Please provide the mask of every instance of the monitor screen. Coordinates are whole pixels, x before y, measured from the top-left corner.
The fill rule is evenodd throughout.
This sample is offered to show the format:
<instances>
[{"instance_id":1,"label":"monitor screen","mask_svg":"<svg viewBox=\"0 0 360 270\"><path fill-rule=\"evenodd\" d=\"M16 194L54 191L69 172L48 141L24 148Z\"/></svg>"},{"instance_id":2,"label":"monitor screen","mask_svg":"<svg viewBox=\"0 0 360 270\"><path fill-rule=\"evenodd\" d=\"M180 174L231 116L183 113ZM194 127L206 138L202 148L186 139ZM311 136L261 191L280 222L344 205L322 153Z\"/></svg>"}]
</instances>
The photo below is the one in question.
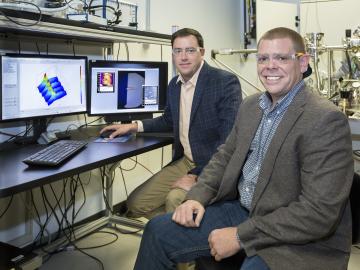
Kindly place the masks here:
<instances>
[{"instance_id":1,"label":"monitor screen","mask_svg":"<svg viewBox=\"0 0 360 270\"><path fill-rule=\"evenodd\" d=\"M40 55L12 54L1 56L1 119L3 121L27 119L32 118L80 113L86 112L87 108L86 101L87 103L86 91L87 57Z\"/></svg>"},{"instance_id":2,"label":"monitor screen","mask_svg":"<svg viewBox=\"0 0 360 270\"><path fill-rule=\"evenodd\" d=\"M90 82L89 107L88 111L90 115L101 115L117 121L129 121L137 119L152 118L152 113L161 111L165 108L168 70L168 66L167 62L112 61L90 61Z\"/></svg>"}]
</instances>

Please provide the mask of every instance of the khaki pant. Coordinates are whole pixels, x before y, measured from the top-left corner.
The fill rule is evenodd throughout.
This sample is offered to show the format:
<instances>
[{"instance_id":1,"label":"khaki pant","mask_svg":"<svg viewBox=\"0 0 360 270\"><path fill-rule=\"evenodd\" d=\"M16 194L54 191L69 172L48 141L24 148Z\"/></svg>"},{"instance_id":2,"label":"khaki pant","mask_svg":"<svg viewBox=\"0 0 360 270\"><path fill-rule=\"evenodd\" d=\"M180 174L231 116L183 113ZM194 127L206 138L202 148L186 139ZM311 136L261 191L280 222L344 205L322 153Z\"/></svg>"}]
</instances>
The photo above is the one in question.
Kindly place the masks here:
<instances>
[{"instance_id":1,"label":"khaki pant","mask_svg":"<svg viewBox=\"0 0 360 270\"><path fill-rule=\"evenodd\" d=\"M129 196L127 200L128 213L126 214L130 217L145 217L149 219L157 215L175 211L173 210L183 201L186 195L186 191L178 188L171 189L172 184L179 178L187 174L192 169L196 166L194 163L185 157L184 157L165 167L160 171L134 190Z\"/></svg>"},{"instance_id":2,"label":"khaki pant","mask_svg":"<svg viewBox=\"0 0 360 270\"><path fill-rule=\"evenodd\" d=\"M171 189L172 184L179 178L187 174L192 169L196 166L194 163L185 157L184 157L165 167L160 171L134 190L128 197L127 202L128 211L127 216L132 217L145 217L150 219L154 216L174 211L177 206L183 201L186 195L186 191L182 189L178 188ZM177 265L177 270L189 270L194 269L194 263L181 263Z\"/></svg>"}]
</instances>

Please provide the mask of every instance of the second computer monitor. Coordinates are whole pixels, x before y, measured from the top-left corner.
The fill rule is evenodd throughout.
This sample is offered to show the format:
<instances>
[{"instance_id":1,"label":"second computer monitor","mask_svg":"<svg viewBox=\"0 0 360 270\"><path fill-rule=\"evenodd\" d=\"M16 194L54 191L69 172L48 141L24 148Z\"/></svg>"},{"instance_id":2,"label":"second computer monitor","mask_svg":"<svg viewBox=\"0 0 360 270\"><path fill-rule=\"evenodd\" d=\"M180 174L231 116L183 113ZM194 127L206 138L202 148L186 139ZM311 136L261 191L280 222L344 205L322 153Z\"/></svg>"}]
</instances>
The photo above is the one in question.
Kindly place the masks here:
<instances>
[{"instance_id":1,"label":"second computer monitor","mask_svg":"<svg viewBox=\"0 0 360 270\"><path fill-rule=\"evenodd\" d=\"M105 116L109 119L120 121L128 121L152 117L152 113L162 111L165 106L168 70L168 66L166 62L150 62L128 61L90 61L90 82L89 107L88 111L90 115L100 115Z\"/></svg>"}]
</instances>

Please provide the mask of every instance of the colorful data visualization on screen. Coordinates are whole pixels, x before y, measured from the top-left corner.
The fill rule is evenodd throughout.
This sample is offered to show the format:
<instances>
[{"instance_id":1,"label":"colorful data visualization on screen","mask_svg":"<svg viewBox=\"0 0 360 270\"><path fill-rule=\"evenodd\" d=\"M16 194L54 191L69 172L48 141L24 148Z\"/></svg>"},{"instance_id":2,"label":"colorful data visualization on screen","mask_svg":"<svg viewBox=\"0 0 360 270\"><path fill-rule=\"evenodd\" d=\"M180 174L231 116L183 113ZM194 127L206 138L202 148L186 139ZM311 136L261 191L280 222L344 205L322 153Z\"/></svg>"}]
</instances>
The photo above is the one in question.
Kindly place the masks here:
<instances>
[{"instance_id":1,"label":"colorful data visualization on screen","mask_svg":"<svg viewBox=\"0 0 360 270\"><path fill-rule=\"evenodd\" d=\"M2 108L0 112L0 120L6 120L25 119L29 118L72 114L86 112L87 110L86 98L87 66L88 61L87 57L81 56L45 55L17 54L8 54L10 55L0 56L1 64L1 93L0 97Z\"/></svg>"},{"instance_id":2,"label":"colorful data visualization on screen","mask_svg":"<svg viewBox=\"0 0 360 270\"><path fill-rule=\"evenodd\" d=\"M55 101L63 97L67 94L61 83L57 77L48 78L46 74L47 73L45 73L42 81L38 87L37 87L40 93L43 97L45 101L48 105L49 106Z\"/></svg>"},{"instance_id":3,"label":"colorful data visualization on screen","mask_svg":"<svg viewBox=\"0 0 360 270\"><path fill-rule=\"evenodd\" d=\"M56 107L71 106L78 105L83 103L84 94L82 91L82 83L80 73L86 71L80 71L79 66L70 63L68 64L64 61L60 66L50 61L47 63L22 63L20 70L21 77L19 81L21 94L21 97L27 97L20 100L20 110L27 110L51 107L49 106Z\"/></svg>"}]
</instances>

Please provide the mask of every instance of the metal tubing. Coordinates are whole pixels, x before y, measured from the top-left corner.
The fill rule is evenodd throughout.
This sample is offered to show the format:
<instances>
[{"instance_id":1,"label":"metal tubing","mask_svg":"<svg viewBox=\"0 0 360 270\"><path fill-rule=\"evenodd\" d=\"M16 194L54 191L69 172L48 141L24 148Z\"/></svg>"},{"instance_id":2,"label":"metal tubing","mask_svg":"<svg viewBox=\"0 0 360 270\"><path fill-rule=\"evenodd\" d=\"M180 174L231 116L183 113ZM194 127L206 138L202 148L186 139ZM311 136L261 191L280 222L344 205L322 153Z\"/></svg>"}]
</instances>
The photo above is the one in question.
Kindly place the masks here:
<instances>
[{"instance_id":1,"label":"metal tubing","mask_svg":"<svg viewBox=\"0 0 360 270\"><path fill-rule=\"evenodd\" d=\"M227 65L220 61L214 58L212 58L213 61L221 65L230 71L238 77L246 82L254 88L259 92L264 92L261 89L256 86L251 82L241 75L239 74L233 69ZM243 91L247 97L249 95L244 89Z\"/></svg>"},{"instance_id":2,"label":"metal tubing","mask_svg":"<svg viewBox=\"0 0 360 270\"><path fill-rule=\"evenodd\" d=\"M331 83L332 71L332 61L333 51L331 50L329 51L327 51L327 55L328 69L328 75L327 85L328 87L327 96L329 99L332 95Z\"/></svg>"}]
</instances>

